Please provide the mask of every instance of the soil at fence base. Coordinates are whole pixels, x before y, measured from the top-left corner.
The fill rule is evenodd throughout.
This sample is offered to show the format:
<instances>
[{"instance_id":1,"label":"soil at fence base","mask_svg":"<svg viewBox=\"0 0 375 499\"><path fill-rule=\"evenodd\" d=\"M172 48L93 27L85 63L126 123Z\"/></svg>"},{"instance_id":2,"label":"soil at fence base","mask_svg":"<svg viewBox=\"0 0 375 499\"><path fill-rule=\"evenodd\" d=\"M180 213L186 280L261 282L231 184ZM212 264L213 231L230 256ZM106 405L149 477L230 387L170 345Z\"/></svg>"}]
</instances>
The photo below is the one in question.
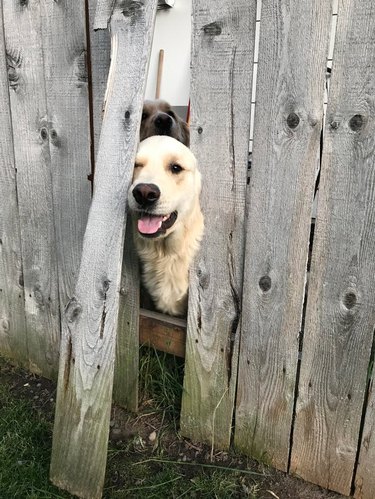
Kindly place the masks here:
<instances>
[{"instance_id":1,"label":"soil at fence base","mask_svg":"<svg viewBox=\"0 0 375 499\"><path fill-rule=\"evenodd\" d=\"M209 447L190 442L179 435L177 430L163 411L152 411L152 401L145 400L138 415L130 414L118 407L113 407L110 425L110 441L105 493L103 497L140 497L136 492L138 485L141 489L144 482L136 471L138 465L147 464L147 473L155 476L171 461L178 470L180 476L189 483L194 481L202 468L201 464L214 467L205 469L208 474L217 472L220 467L237 469L236 473L228 472L228 479L233 479L234 493L230 497L248 497L256 499L270 498L293 499L343 498L344 496L330 492L296 478L260 465L246 457L224 452L217 452L212 455ZM56 385L50 381L14 367L0 358L0 384L6 384L17 399L26 399L30 404L31 416L43 418L51 423L51 431L54 416ZM211 496L206 493L187 493L186 497L229 497L225 492ZM160 496L153 489L143 491L142 497L169 497L164 494ZM251 470L260 475L241 474L241 470ZM134 493L126 493L130 486Z\"/></svg>"}]
</instances>

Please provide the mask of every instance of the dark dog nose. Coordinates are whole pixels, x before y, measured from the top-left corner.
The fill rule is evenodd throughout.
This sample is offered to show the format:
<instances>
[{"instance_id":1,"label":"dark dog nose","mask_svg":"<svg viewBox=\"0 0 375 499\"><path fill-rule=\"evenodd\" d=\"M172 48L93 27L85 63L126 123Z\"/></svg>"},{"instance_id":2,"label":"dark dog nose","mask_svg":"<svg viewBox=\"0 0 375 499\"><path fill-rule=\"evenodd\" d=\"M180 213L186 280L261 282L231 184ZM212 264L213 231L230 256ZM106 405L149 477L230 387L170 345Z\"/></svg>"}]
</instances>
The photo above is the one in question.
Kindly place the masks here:
<instances>
[{"instance_id":1,"label":"dark dog nose","mask_svg":"<svg viewBox=\"0 0 375 499\"><path fill-rule=\"evenodd\" d=\"M148 207L154 204L160 197L160 189L154 184L141 183L136 185L133 189L133 195L138 204L144 207Z\"/></svg>"},{"instance_id":2,"label":"dark dog nose","mask_svg":"<svg viewBox=\"0 0 375 499\"><path fill-rule=\"evenodd\" d=\"M173 120L172 122L172 117L165 113L159 113L155 119L154 121L155 125L156 128L162 132L165 132L170 130L172 126Z\"/></svg>"}]
</instances>

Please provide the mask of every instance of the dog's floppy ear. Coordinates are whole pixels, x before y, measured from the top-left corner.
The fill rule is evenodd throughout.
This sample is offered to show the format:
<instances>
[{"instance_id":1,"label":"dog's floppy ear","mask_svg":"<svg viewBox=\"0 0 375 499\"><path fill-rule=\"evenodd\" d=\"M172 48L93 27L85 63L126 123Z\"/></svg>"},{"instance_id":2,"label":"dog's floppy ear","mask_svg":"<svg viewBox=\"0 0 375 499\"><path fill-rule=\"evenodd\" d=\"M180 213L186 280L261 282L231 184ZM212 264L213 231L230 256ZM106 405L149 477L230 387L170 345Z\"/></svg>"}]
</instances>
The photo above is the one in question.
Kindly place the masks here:
<instances>
[{"instance_id":1,"label":"dog's floppy ear","mask_svg":"<svg viewBox=\"0 0 375 499\"><path fill-rule=\"evenodd\" d=\"M181 136L182 140L181 141L185 146L189 147L190 145L190 133L189 126L182 120L180 120Z\"/></svg>"}]
</instances>

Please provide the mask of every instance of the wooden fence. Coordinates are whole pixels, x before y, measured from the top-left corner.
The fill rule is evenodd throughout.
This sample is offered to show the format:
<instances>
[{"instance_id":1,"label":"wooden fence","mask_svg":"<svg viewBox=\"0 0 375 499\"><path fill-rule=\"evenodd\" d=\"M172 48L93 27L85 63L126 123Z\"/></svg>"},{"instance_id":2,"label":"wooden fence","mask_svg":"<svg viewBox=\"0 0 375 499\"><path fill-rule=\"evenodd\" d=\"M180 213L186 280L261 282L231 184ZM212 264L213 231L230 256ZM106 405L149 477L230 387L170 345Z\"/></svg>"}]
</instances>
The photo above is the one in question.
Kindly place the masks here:
<instances>
[{"instance_id":1,"label":"wooden fence","mask_svg":"<svg viewBox=\"0 0 375 499\"><path fill-rule=\"evenodd\" d=\"M341 0L334 12L330 1L261 0L261 15L256 0L194 0L192 24L191 145L203 174L202 203L206 222L205 238L191 274L181 425L183 435L225 450L232 444L240 452L330 489L368 499L375 497L375 404L372 369L375 310L375 4L370 0ZM157 2L98 0L95 22L97 28L111 27L112 53L103 123L102 112L109 65L110 38L106 29L93 30L96 1L1 1L0 8L0 352L33 371L56 379L60 362L51 476L55 483L83 497L100 497L104 476L112 387L114 400L132 410L137 410L139 327L161 331L183 328L183 322L139 315L137 260L126 233L126 194L131 178ZM336 27L331 78L325 117L322 105L333 18ZM319 198L315 227L312 233L312 210L318 163L320 167ZM91 204L91 180L95 157L95 189ZM260 19L259 56L255 34ZM248 166L249 137L252 150L251 170ZM254 134L249 129L252 114Z\"/></svg>"}]
</instances>

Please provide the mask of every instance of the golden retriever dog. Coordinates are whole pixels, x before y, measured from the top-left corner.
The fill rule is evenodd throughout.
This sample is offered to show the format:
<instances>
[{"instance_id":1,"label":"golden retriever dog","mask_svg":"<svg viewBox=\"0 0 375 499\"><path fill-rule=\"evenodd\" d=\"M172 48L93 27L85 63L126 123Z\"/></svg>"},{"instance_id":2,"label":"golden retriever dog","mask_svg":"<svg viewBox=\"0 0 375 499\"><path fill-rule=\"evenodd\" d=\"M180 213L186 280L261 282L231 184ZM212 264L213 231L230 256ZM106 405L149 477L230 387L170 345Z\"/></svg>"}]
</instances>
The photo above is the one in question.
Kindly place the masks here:
<instances>
[{"instance_id":1,"label":"golden retriever dog","mask_svg":"<svg viewBox=\"0 0 375 499\"><path fill-rule=\"evenodd\" d=\"M199 200L201 188L201 177L195 157L187 147L175 139L168 136L153 136L141 142L137 153L132 184L128 194L128 205L134 219L135 245L142 265L142 273L144 285L151 296L157 309L164 313L180 316L187 312L188 274L189 268L199 248L204 226Z\"/></svg>"},{"instance_id":2,"label":"golden retriever dog","mask_svg":"<svg viewBox=\"0 0 375 499\"><path fill-rule=\"evenodd\" d=\"M140 131L140 141L155 135L166 135L172 137L181 142L189 148L190 142L190 135L188 126L172 109L169 103L163 100L146 100L144 103Z\"/></svg>"}]
</instances>

